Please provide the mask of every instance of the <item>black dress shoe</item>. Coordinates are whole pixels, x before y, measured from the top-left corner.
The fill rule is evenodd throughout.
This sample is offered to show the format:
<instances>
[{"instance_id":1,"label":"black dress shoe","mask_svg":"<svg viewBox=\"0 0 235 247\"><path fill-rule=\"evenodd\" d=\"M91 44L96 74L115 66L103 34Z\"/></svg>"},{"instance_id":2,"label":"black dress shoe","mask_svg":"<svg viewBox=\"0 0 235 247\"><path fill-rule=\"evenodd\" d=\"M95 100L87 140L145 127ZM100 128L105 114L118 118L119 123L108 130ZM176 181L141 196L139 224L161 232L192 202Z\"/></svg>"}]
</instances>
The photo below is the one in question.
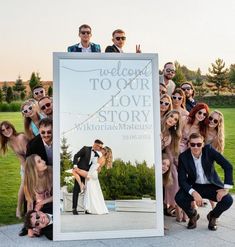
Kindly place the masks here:
<instances>
[{"instance_id":1,"label":"black dress shoe","mask_svg":"<svg viewBox=\"0 0 235 247\"><path fill-rule=\"evenodd\" d=\"M189 218L189 220L188 224L187 229L193 229L197 227L197 221L200 217L201 216L197 213L196 209L195 212L192 217Z\"/></svg>"},{"instance_id":2,"label":"black dress shoe","mask_svg":"<svg viewBox=\"0 0 235 247\"><path fill-rule=\"evenodd\" d=\"M20 236L24 236L28 234L28 230L23 226L18 235Z\"/></svg>"},{"instance_id":3,"label":"black dress shoe","mask_svg":"<svg viewBox=\"0 0 235 247\"><path fill-rule=\"evenodd\" d=\"M211 216L210 211L209 214L207 216L208 222L209 220L208 228L209 230L216 231L217 229L217 225L216 218Z\"/></svg>"},{"instance_id":4,"label":"black dress shoe","mask_svg":"<svg viewBox=\"0 0 235 247\"><path fill-rule=\"evenodd\" d=\"M85 214L92 214L90 213L89 213L86 209Z\"/></svg>"},{"instance_id":5,"label":"black dress shoe","mask_svg":"<svg viewBox=\"0 0 235 247\"><path fill-rule=\"evenodd\" d=\"M73 215L78 215L78 211L75 209L72 210Z\"/></svg>"}]
</instances>

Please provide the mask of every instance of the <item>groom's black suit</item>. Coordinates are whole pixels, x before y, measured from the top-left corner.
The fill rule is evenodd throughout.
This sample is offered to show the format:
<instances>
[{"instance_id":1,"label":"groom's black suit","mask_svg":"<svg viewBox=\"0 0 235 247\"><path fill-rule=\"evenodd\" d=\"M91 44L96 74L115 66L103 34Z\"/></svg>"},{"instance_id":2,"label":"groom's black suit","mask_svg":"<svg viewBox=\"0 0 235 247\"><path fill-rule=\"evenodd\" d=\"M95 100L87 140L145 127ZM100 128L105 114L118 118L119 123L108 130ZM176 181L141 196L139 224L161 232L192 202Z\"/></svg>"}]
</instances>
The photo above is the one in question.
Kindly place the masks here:
<instances>
[{"instance_id":1,"label":"groom's black suit","mask_svg":"<svg viewBox=\"0 0 235 247\"><path fill-rule=\"evenodd\" d=\"M91 165L90 161L91 155L92 152L96 153L94 155L95 157L99 157L98 153L96 151L92 150L92 147L89 147L85 146L77 152L74 156L73 163L75 165L79 168L86 171L89 171ZM78 195L80 191L80 187L78 184L77 180L75 179L74 187L73 192L73 207L71 208L76 209L77 207L78 199ZM81 180L84 184L85 182L85 178L81 176Z\"/></svg>"}]
</instances>

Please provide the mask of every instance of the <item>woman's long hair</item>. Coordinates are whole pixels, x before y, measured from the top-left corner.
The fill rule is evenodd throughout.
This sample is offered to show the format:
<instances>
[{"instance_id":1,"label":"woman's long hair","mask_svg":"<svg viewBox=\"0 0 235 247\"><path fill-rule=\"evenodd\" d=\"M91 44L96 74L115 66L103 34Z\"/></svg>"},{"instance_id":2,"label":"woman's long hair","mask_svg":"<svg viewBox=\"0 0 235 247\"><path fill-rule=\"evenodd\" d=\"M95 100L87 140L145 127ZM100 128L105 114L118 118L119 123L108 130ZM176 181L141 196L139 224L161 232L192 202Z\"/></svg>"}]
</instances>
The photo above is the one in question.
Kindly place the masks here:
<instances>
[{"instance_id":1,"label":"woman's long hair","mask_svg":"<svg viewBox=\"0 0 235 247\"><path fill-rule=\"evenodd\" d=\"M25 133L28 139L31 140L34 136L34 135L30 127L30 124L32 120L30 117L26 117L23 112L22 113L22 114L24 118L24 125ZM21 105L21 112L23 109L25 105L30 106L32 106L33 110L32 108L33 112L35 109L37 117L39 120L40 118L40 117L36 106L33 100L30 99L26 101Z\"/></svg>"},{"instance_id":2,"label":"woman's long hair","mask_svg":"<svg viewBox=\"0 0 235 247\"><path fill-rule=\"evenodd\" d=\"M224 149L224 138L225 140L224 131L224 117L223 115L220 111L216 110L215 110L211 112L210 115L213 115L214 113L218 114L219 117L217 126L215 127L216 133L217 131L216 136L213 140L212 145L218 152L223 153ZM207 120L207 127L209 123L209 120Z\"/></svg>"},{"instance_id":3,"label":"woman's long hair","mask_svg":"<svg viewBox=\"0 0 235 247\"><path fill-rule=\"evenodd\" d=\"M111 148L110 148L107 146L104 147L105 153L105 164L107 169L113 168L112 167L113 157Z\"/></svg>"},{"instance_id":4,"label":"woman's long hair","mask_svg":"<svg viewBox=\"0 0 235 247\"><path fill-rule=\"evenodd\" d=\"M201 135L205 138L206 136L206 124L209 113L209 108L207 104L203 103L197 103L195 107L193 107L191 111L189 113L188 119L188 123L189 125L193 125L193 124L195 120L195 116L197 112L203 109L205 109L207 114L207 115L204 119L204 120L199 122L199 130Z\"/></svg>"},{"instance_id":5,"label":"woman's long hair","mask_svg":"<svg viewBox=\"0 0 235 247\"><path fill-rule=\"evenodd\" d=\"M15 136L19 135L20 133L17 132L13 124L12 124L8 121L4 121L0 123L0 145L1 143L0 149L0 153L5 154L7 152L8 148L8 146L9 138L3 135L2 130L2 126L5 125L5 127L10 127L13 131L12 135Z\"/></svg>"},{"instance_id":6,"label":"woman's long hair","mask_svg":"<svg viewBox=\"0 0 235 247\"><path fill-rule=\"evenodd\" d=\"M39 186L42 187L47 191L51 193L52 191L52 174L51 167L48 167L44 172L45 179L42 185L40 184L39 183L38 170L37 172L35 157L39 155L36 154L33 154L26 158L25 174L24 179L24 191L27 202L31 203L36 200L36 193Z\"/></svg>"},{"instance_id":7,"label":"woman's long hair","mask_svg":"<svg viewBox=\"0 0 235 247\"><path fill-rule=\"evenodd\" d=\"M162 121L161 128L161 132L164 133L169 132L169 133L171 137L171 148L174 154L177 155L179 154L179 145L182 133L181 132L181 117L179 111L175 110L171 110L173 111L168 112L164 117ZM169 128L167 128L166 120L173 114L177 114L179 119L175 126L173 126Z\"/></svg>"},{"instance_id":8,"label":"woman's long hair","mask_svg":"<svg viewBox=\"0 0 235 247\"><path fill-rule=\"evenodd\" d=\"M168 161L169 159L170 165L170 166L168 170L163 174L163 186L168 186L172 184L172 180L171 167L172 165L170 159L166 153L162 153L162 161L167 159Z\"/></svg>"}]
</instances>

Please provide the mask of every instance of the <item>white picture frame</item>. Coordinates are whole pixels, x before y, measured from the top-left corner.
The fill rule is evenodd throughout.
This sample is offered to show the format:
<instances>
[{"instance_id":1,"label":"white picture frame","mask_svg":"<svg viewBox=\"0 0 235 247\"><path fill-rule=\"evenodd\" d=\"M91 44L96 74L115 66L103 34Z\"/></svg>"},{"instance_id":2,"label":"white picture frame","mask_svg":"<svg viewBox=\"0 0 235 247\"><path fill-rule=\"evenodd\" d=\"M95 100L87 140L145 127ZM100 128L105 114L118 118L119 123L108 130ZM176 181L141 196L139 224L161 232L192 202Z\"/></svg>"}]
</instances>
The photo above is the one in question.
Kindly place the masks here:
<instances>
[{"instance_id":1,"label":"white picture frame","mask_svg":"<svg viewBox=\"0 0 235 247\"><path fill-rule=\"evenodd\" d=\"M54 241L67 240L100 239L115 238L146 237L164 235L162 179L160 130L160 117L158 59L158 54L88 53L67 53L55 52L53 55L53 212L54 216L53 225L53 237ZM60 143L62 135L66 134L70 132L70 141L72 135L75 140L79 130L79 140L84 140L83 134L87 135L87 142L83 145L92 144L92 137L90 137L90 132L81 128L84 124L84 120L95 126L111 126L109 122L112 122L112 126L119 121L123 123L128 122L134 124L138 124L147 123L145 127L149 124L150 134L146 132L141 132L135 129L132 143L134 147L142 146L143 153L147 152L145 146L148 146L150 142L151 152L143 157L151 157L149 162L155 164L155 180L156 202L154 206L156 210L152 215L148 214L154 221L153 227L123 229L118 227L110 230L96 229L73 231L64 230L64 222L62 226L61 213L60 162ZM114 157L120 150L115 148L116 142L113 142L109 139L110 133L114 134L113 139L119 139L120 134L123 141L124 151L127 144L124 140L132 137L128 134L133 130L131 129L122 132L103 130L102 135L115 150ZM81 111L81 121L77 117L74 123L66 114L72 115L77 114L76 110L83 105L85 98L89 98L89 102L94 102L86 108L87 112ZM70 213L68 221L73 222L81 220L84 215L73 215ZM123 158L129 160L133 157L133 153L122 151ZM76 146L74 150L79 150L82 146L76 143L71 145ZM140 151L136 150L135 157L138 161L139 155ZM69 108L72 112L63 112ZM110 117L109 112L112 112L112 120ZM108 98L114 95L118 98ZM136 129L139 125L132 125ZM115 107L115 116L112 107ZM87 217L96 217L89 214ZM78 98L73 92L77 92ZM98 114L100 118L94 118ZM126 153L131 153L129 157ZM142 221L138 223L142 226ZM83 98L84 93L87 97ZM146 141L149 138L151 142ZM124 90L127 90L124 95ZM117 99L116 103L113 101ZM135 87L133 81L135 81Z\"/></svg>"}]
</instances>

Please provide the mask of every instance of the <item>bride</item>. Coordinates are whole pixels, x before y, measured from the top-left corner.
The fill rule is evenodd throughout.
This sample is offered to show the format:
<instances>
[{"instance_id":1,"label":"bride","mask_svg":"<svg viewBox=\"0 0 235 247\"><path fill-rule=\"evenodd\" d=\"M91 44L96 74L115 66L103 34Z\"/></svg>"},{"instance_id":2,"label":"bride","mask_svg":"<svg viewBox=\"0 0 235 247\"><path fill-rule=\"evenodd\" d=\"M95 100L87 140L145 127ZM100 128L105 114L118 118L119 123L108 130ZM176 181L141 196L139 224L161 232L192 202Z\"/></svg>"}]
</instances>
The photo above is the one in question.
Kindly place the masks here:
<instances>
[{"instance_id":1,"label":"bride","mask_svg":"<svg viewBox=\"0 0 235 247\"><path fill-rule=\"evenodd\" d=\"M99 172L104 165L108 168L108 169L112 167L112 151L109 147L105 147L101 149L102 156L97 159L97 157L93 159L92 164L88 172L77 168L73 173L81 188L81 192L84 186L81 182L80 176L86 177L84 199L84 204L85 212L89 214L107 214L108 210L105 204L105 203L102 191L100 185L98 177L98 170Z\"/></svg>"}]
</instances>

